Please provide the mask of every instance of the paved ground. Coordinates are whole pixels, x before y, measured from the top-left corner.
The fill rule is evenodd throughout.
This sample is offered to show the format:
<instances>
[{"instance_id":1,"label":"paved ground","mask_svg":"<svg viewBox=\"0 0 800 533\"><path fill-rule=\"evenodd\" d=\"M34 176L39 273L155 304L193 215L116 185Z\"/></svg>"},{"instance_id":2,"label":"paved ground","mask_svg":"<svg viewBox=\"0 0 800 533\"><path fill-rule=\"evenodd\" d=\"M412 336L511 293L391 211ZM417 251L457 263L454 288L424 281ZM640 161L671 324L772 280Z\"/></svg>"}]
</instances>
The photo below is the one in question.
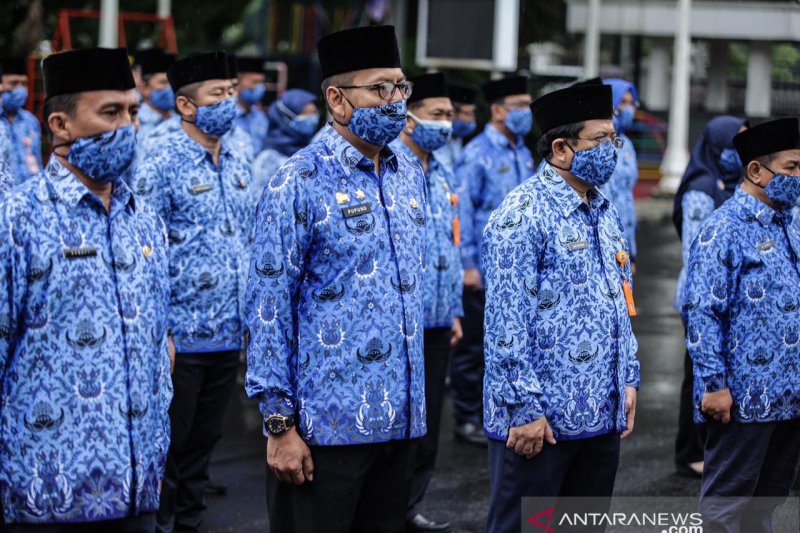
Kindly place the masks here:
<instances>
[{"instance_id":1,"label":"paved ground","mask_svg":"<svg viewBox=\"0 0 800 533\"><path fill-rule=\"evenodd\" d=\"M639 240L639 274L634 285L639 315L633 323L641 348L642 382L635 433L623 444L621 465L616 484L616 494L632 496L660 496L697 495L699 482L674 475L672 445L675 434L683 350L680 319L671 306L680 259L679 245L668 217L671 212L671 201L647 200L638 203L640 219ZM268 531L265 504L264 443L257 409L238 388L227 419L226 431L212 467L212 475L228 483L230 492L224 497L209 497L206 529L210 532L233 531L243 533ZM452 422L447 404L442 432L439 468L427 496L425 510L432 518L449 520L454 526L454 532L482 532L488 503L488 470L485 450L455 442L452 436Z\"/></svg>"}]
</instances>

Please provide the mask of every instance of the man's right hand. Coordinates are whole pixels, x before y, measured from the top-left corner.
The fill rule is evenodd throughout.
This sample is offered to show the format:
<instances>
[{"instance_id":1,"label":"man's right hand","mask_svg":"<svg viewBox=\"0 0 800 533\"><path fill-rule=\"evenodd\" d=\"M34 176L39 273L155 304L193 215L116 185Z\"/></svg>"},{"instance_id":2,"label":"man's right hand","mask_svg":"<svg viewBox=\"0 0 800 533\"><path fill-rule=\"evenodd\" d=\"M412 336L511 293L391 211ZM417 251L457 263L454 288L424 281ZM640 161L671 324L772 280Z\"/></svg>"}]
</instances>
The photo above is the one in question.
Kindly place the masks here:
<instances>
[{"instance_id":1,"label":"man's right hand","mask_svg":"<svg viewBox=\"0 0 800 533\"><path fill-rule=\"evenodd\" d=\"M463 278L464 288L472 291L476 291L482 289L482 282L480 273L477 268L471 268L464 270Z\"/></svg>"},{"instance_id":2,"label":"man's right hand","mask_svg":"<svg viewBox=\"0 0 800 533\"><path fill-rule=\"evenodd\" d=\"M309 448L297 432L294 426L280 435L269 435L267 441L267 462L270 469L280 481L297 485L301 485L307 481L313 481L314 465Z\"/></svg>"},{"instance_id":3,"label":"man's right hand","mask_svg":"<svg viewBox=\"0 0 800 533\"><path fill-rule=\"evenodd\" d=\"M731 409L733 404L733 400L729 389L727 388L716 392L708 393L704 393L701 403L701 411L715 420L727 424L731 421Z\"/></svg>"},{"instance_id":4,"label":"man's right hand","mask_svg":"<svg viewBox=\"0 0 800 533\"><path fill-rule=\"evenodd\" d=\"M552 445L557 444L551 428L545 418L541 417L533 422L519 427L515 427L510 429L506 447L514 450L517 454L529 459L540 453L543 447L544 441Z\"/></svg>"}]
</instances>

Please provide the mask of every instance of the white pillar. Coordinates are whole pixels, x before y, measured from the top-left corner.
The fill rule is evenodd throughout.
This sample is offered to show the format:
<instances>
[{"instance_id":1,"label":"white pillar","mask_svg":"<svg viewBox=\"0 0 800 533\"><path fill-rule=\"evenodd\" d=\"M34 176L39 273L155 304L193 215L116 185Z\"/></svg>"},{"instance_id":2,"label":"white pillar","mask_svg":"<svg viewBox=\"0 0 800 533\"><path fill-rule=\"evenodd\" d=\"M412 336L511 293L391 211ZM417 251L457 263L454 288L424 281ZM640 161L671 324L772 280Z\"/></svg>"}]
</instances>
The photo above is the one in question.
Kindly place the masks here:
<instances>
[{"instance_id":1,"label":"white pillar","mask_svg":"<svg viewBox=\"0 0 800 533\"><path fill-rule=\"evenodd\" d=\"M767 117L771 115L771 86L772 64L772 46L771 42L755 41L750 43L750 47L748 59L747 82L745 101L745 112L746 116Z\"/></svg>"},{"instance_id":2,"label":"white pillar","mask_svg":"<svg viewBox=\"0 0 800 533\"><path fill-rule=\"evenodd\" d=\"M158 17L167 17L171 15L171 0L158 0L157 13Z\"/></svg>"},{"instance_id":3,"label":"white pillar","mask_svg":"<svg viewBox=\"0 0 800 533\"><path fill-rule=\"evenodd\" d=\"M589 0L587 19L587 25L584 44L584 76L587 78L592 78L599 75L599 58L600 36L600 0Z\"/></svg>"},{"instance_id":4,"label":"white pillar","mask_svg":"<svg viewBox=\"0 0 800 533\"><path fill-rule=\"evenodd\" d=\"M709 57L708 84L705 105L706 110L715 113L727 113L729 104L727 79L729 59L729 43L725 40L715 40L709 42Z\"/></svg>"},{"instance_id":5,"label":"white pillar","mask_svg":"<svg viewBox=\"0 0 800 533\"><path fill-rule=\"evenodd\" d=\"M118 45L118 10L119 12L118 0L102 0L101 5L101 9L99 31L99 38L98 42L100 47L109 48L116 48Z\"/></svg>"},{"instance_id":6,"label":"white pillar","mask_svg":"<svg viewBox=\"0 0 800 533\"><path fill-rule=\"evenodd\" d=\"M667 148L661 166L662 178L659 184L660 192L675 194L689 159L688 145L690 94L690 49L691 45L690 30L691 0L678 0L678 21L675 39L674 58L674 67L672 85L672 101L670 105Z\"/></svg>"},{"instance_id":7,"label":"white pillar","mask_svg":"<svg viewBox=\"0 0 800 533\"><path fill-rule=\"evenodd\" d=\"M651 41L651 50L647 62L647 71L645 83L644 101L649 109L656 111L666 111L669 107L669 73L671 72L670 59L670 50L671 40L660 38L653 38Z\"/></svg>"}]
</instances>

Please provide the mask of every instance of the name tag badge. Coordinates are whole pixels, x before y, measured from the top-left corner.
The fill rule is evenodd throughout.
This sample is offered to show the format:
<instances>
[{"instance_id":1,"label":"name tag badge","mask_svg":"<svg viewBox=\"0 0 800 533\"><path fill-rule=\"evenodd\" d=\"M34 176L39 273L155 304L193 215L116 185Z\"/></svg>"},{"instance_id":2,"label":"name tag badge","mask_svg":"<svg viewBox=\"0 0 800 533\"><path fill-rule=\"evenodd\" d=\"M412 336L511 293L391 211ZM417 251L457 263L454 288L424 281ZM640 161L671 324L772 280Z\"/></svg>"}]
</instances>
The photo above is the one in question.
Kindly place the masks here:
<instances>
[{"instance_id":1,"label":"name tag badge","mask_svg":"<svg viewBox=\"0 0 800 533\"><path fill-rule=\"evenodd\" d=\"M580 250L586 249L590 246L589 245L588 241L582 240L584 241L578 241L569 243L568 246L569 251L572 252Z\"/></svg>"},{"instance_id":2,"label":"name tag badge","mask_svg":"<svg viewBox=\"0 0 800 533\"><path fill-rule=\"evenodd\" d=\"M764 252L768 251L774 247L776 243L776 241L771 239L758 244L756 246L759 251Z\"/></svg>"},{"instance_id":3,"label":"name tag badge","mask_svg":"<svg viewBox=\"0 0 800 533\"><path fill-rule=\"evenodd\" d=\"M370 204L361 204L359 205L342 208L342 213L345 218L351 218L359 216L366 214L371 213L371 208Z\"/></svg>"},{"instance_id":4,"label":"name tag badge","mask_svg":"<svg viewBox=\"0 0 800 533\"><path fill-rule=\"evenodd\" d=\"M63 250L63 254L66 259L74 259L94 257L97 256L97 249L94 247L82 247L78 248L66 248Z\"/></svg>"},{"instance_id":5,"label":"name tag badge","mask_svg":"<svg viewBox=\"0 0 800 533\"><path fill-rule=\"evenodd\" d=\"M507 166L503 165L498 169L498 173L505 173L509 172L510 168Z\"/></svg>"},{"instance_id":6,"label":"name tag badge","mask_svg":"<svg viewBox=\"0 0 800 533\"><path fill-rule=\"evenodd\" d=\"M197 184L192 186L192 190L193 194L199 194L210 191L212 188L211 184L205 183L203 184Z\"/></svg>"}]
</instances>

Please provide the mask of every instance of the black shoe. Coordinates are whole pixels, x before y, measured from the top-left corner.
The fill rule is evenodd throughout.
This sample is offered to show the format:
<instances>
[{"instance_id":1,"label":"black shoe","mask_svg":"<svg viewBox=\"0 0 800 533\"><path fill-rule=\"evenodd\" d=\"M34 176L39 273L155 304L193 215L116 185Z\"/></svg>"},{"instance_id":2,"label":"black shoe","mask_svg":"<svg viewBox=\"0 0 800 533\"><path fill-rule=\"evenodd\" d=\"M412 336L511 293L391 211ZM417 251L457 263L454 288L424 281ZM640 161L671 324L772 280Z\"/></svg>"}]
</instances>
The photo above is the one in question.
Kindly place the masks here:
<instances>
[{"instance_id":1,"label":"black shoe","mask_svg":"<svg viewBox=\"0 0 800 533\"><path fill-rule=\"evenodd\" d=\"M228 489L227 485L223 482L212 478L207 483L205 489L205 493L211 495L219 495L221 496L227 494Z\"/></svg>"},{"instance_id":2,"label":"black shoe","mask_svg":"<svg viewBox=\"0 0 800 533\"><path fill-rule=\"evenodd\" d=\"M460 424L455 427L454 432L456 438L470 444L486 447L488 446L488 439L480 427L472 423L466 423L464 424Z\"/></svg>"},{"instance_id":3,"label":"black shoe","mask_svg":"<svg viewBox=\"0 0 800 533\"><path fill-rule=\"evenodd\" d=\"M413 518L409 519L406 524L406 532L417 532L434 531L445 532L450 531L451 527L448 522L439 523L426 519L422 514L416 514Z\"/></svg>"}]
</instances>

